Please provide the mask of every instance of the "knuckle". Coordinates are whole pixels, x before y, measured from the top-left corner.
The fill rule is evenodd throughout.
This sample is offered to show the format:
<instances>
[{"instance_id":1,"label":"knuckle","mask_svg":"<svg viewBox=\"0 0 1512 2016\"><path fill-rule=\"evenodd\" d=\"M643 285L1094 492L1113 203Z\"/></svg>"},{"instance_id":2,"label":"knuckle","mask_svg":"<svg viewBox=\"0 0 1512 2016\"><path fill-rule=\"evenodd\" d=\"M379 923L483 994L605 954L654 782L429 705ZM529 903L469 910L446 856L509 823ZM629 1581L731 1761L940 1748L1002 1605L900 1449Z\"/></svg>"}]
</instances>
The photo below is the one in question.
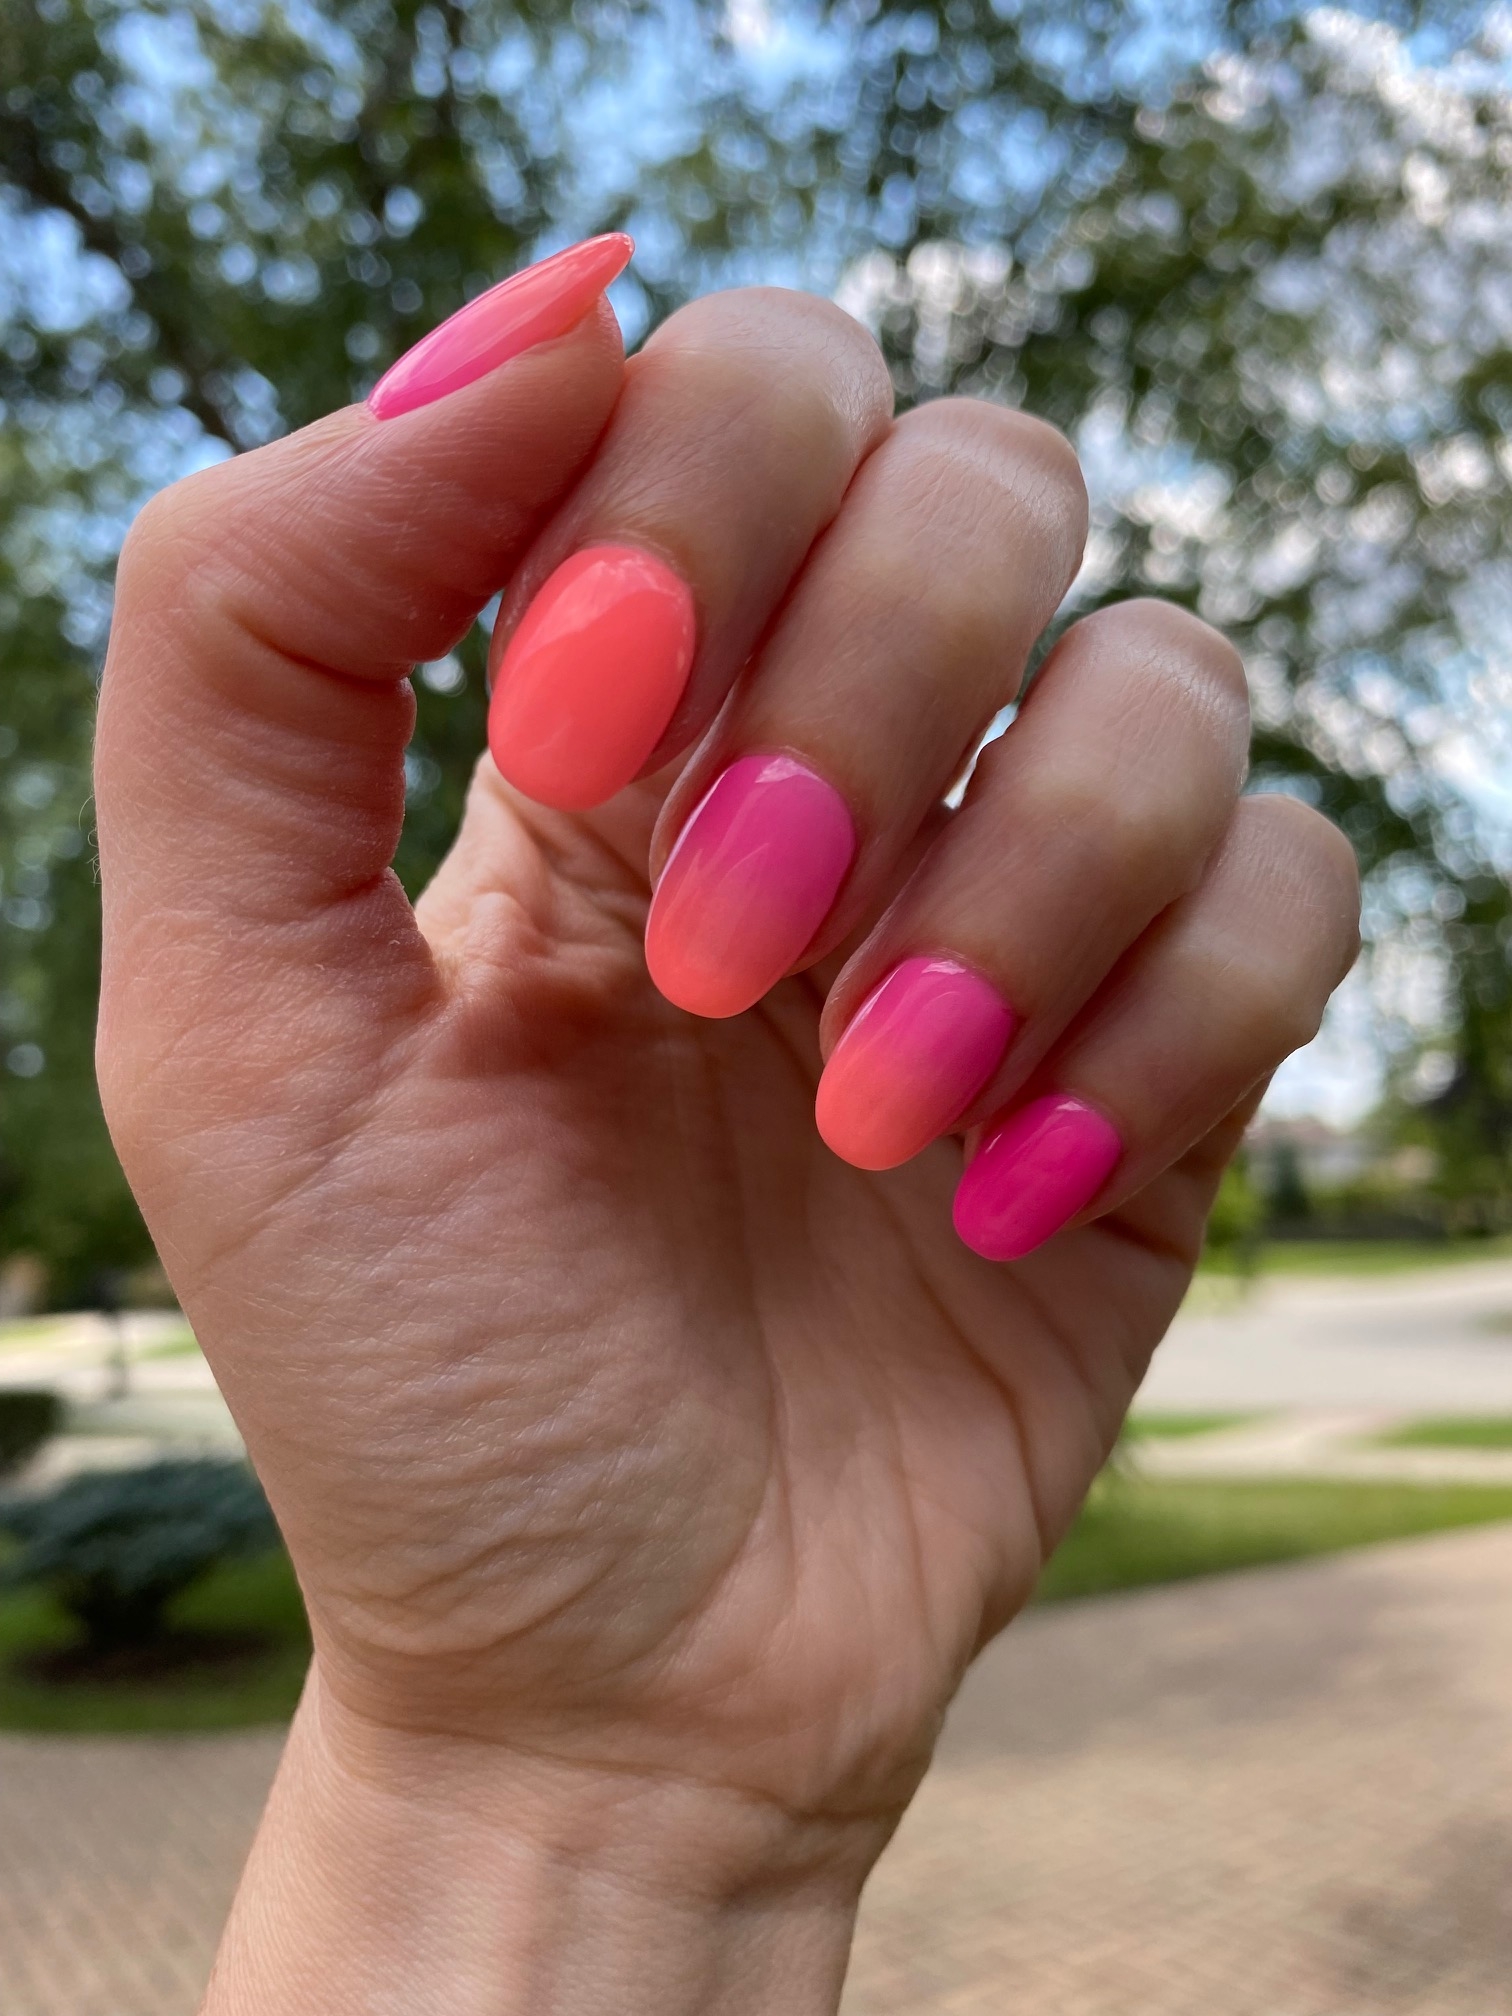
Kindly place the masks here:
<instances>
[{"instance_id":1,"label":"knuckle","mask_svg":"<svg viewBox=\"0 0 1512 2016\"><path fill-rule=\"evenodd\" d=\"M1351 969L1360 949L1361 875L1355 850L1341 829L1319 811L1289 794L1274 792L1247 798L1239 808L1251 832L1260 834L1290 914L1306 924L1299 941L1311 947L1315 964L1332 973L1329 990Z\"/></svg>"},{"instance_id":2,"label":"knuckle","mask_svg":"<svg viewBox=\"0 0 1512 2016\"><path fill-rule=\"evenodd\" d=\"M848 433L866 435L892 411L893 387L885 359L870 331L834 303L794 290L753 286L703 296L677 311L653 334L635 360L643 371L676 372L681 386L696 384L700 400L740 405L767 415L776 403L793 401L799 424L841 419Z\"/></svg>"},{"instance_id":3,"label":"knuckle","mask_svg":"<svg viewBox=\"0 0 1512 2016\"><path fill-rule=\"evenodd\" d=\"M1002 598L998 584L974 570L941 568L937 556L913 535L912 514L892 517L867 538L854 557L856 576L847 601L883 614L885 627L904 656L919 665L936 667L944 677L999 661L1003 634Z\"/></svg>"},{"instance_id":4,"label":"knuckle","mask_svg":"<svg viewBox=\"0 0 1512 2016\"><path fill-rule=\"evenodd\" d=\"M1016 778L1014 819L1027 830L1038 830L1061 852L1075 861L1075 883L1135 890L1168 903L1193 885L1200 874L1208 837L1195 831L1184 801L1143 781L1111 789L1106 773L1079 766L1036 778Z\"/></svg>"},{"instance_id":5,"label":"knuckle","mask_svg":"<svg viewBox=\"0 0 1512 2016\"><path fill-rule=\"evenodd\" d=\"M1248 683L1242 656L1229 637L1182 605L1155 596L1142 596L1111 604L1081 620L1076 628L1096 637L1100 648L1116 650L1119 656L1174 673L1187 680L1196 679L1209 683L1248 715Z\"/></svg>"},{"instance_id":6,"label":"knuckle","mask_svg":"<svg viewBox=\"0 0 1512 2016\"><path fill-rule=\"evenodd\" d=\"M1197 900L1207 923L1200 945L1193 950L1201 986L1239 1053L1260 1064L1273 1063L1312 1040L1320 1027L1329 998L1352 964L1359 948L1359 879L1353 851L1343 834L1317 811L1293 798L1270 793L1241 801L1211 881Z\"/></svg>"},{"instance_id":7,"label":"knuckle","mask_svg":"<svg viewBox=\"0 0 1512 2016\"><path fill-rule=\"evenodd\" d=\"M120 578L132 580L145 573L155 573L162 567L182 563L184 538L187 528L185 515L175 494L181 486L177 484L153 494L137 513L128 530L120 552L118 570Z\"/></svg>"},{"instance_id":8,"label":"knuckle","mask_svg":"<svg viewBox=\"0 0 1512 2016\"><path fill-rule=\"evenodd\" d=\"M1107 606L1079 620L1067 633L1061 648L1081 659L1104 665L1137 686L1146 697L1164 694L1167 704L1203 732L1220 753L1226 767L1241 777L1248 752L1250 724L1249 686L1241 654L1225 635L1181 605L1153 597L1139 597Z\"/></svg>"},{"instance_id":9,"label":"knuckle","mask_svg":"<svg viewBox=\"0 0 1512 2016\"><path fill-rule=\"evenodd\" d=\"M137 513L123 542L117 565L118 601L144 589L167 611L177 608L201 582L206 564L220 549L222 467L218 465L189 475L153 495Z\"/></svg>"},{"instance_id":10,"label":"knuckle","mask_svg":"<svg viewBox=\"0 0 1512 2016\"><path fill-rule=\"evenodd\" d=\"M122 1018L112 997L114 990L107 988L102 992L102 1014L95 1045L95 1070L101 1106L117 1156L128 1170L136 1164L145 1134L147 1111L140 1090L143 1075L136 1049L120 1034L119 1025Z\"/></svg>"},{"instance_id":11,"label":"knuckle","mask_svg":"<svg viewBox=\"0 0 1512 2016\"><path fill-rule=\"evenodd\" d=\"M1090 505L1085 480L1075 448L1060 430L1036 416L986 400L952 397L930 401L901 418L894 430L900 442L923 457L941 459L956 482L968 468L989 480L1006 500L1014 515L1028 517L1070 562L1073 573L1086 537Z\"/></svg>"},{"instance_id":12,"label":"knuckle","mask_svg":"<svg viewBox=\"0 0 1512 2016\"><path fill-rule=\"evenodd\" d=\"M1310 1043L1319 1031L1331 988L1315 974L1298 974L1288 983L1273 965L1262 975L1252 957L1249 983L1254 992L1257 1013L1262 1030L1268 1033L1268 1055L1284 1057Z\"/></svg>"},{"instance_id":13,"label":"knuckle","mask_svg":"<svg viewBox=\"0 0 1512 2016\"><path fill-rule=\"evenodd\" d=\"M1244 1061L1246 1070L1258 1071L1275 1064L1312 1041L1318 1031L1330 989L1319 987L1288 958L1277 957L1275 945L1256 943L1252 935L1239 936L1236 931L1199 956L1194 979L1202 997L1222 1017L1226 1049Z\"/></svg>"}]
</instances>

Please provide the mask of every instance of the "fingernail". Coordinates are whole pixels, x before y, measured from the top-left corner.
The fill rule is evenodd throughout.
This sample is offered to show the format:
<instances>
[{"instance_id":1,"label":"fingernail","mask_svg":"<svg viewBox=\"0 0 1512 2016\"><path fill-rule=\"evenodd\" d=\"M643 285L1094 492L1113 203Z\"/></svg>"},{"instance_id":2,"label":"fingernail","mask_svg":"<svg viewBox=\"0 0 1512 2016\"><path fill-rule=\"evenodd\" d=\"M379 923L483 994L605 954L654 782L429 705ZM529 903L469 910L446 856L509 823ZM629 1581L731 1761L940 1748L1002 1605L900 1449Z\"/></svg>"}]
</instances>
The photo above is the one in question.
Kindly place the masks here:
<instances>
[{"instance_id":1,"label":"fingernail","mask_svg":"<svg viewBox=\"0 0 1512 2016\"><path fill-rule=\"evenodd\" d=\"M964 1243L989 1260L1006 1261L1020 1259L1049 1239L1096 1196L1124 1152L1116 1128L1099 1112L1074 1096L1051 1093L1008 1115L990 1129L960 1181L954 1204L954 1227Z\"/></svg>"},{"instance_id":2,"label":"fingernail","mask_svg":"<svg viewBox=\"0 0 1512 2016\"><path fill-rule=\"evenodd\" d=\"M625 267L633 252L633 241L624 233L610 233L586 240L521 271L472 300L405 353L379 381L367 398L368 407L379 420L395 417L425 405L467 385L533 346L568 333L587 313L597 298Z\"/></svg>"},{"instance_id":3,"label":"fingernail","mask_svg":"<svg viewBox=\"0 0 1512 2016\"><path fill-rule=\"evenodd\" d=\"M639 773L664 733L686 683L696 643L693 598L688 585L664 563L639 548L607 545L583 549L557 567L527 608L500 661L490 705L488 737L495 763L506 779L533 799L559 809L583 810L609 799Z\"/></svg>"},{"instance_id":4,"label":"fingernail","mask_svg":"<svg viewBox=\"0 0 1512 2016\"><path fill-rule=\"evenodd\" d=\"M847 1025L822 1074L816 1098L816 1122L822 1138L838 1154L859 1168L878 1170L894 1167L918 1153L959 1118L1000 1062L1015 1024L1014 1014L997 990L971 968L947 958L913 957L898 964L868 996Z\"/></svg>"},{"instance_id":5,"label":"fingernail","mask_svg":"<svg viewBox=\"0 0 1512 2016\"><path fill-rule=\"evenodd\" d=\"M646 930L646 962L655 985L673 1004L707 1017L730 1017L753 1005L797 962L821 926L848 871L856 849L855 827L839 792L800 762L786 755L753 755L736 761L719 776L684 826L656 887Z\"/></svg>"}]
</instances>

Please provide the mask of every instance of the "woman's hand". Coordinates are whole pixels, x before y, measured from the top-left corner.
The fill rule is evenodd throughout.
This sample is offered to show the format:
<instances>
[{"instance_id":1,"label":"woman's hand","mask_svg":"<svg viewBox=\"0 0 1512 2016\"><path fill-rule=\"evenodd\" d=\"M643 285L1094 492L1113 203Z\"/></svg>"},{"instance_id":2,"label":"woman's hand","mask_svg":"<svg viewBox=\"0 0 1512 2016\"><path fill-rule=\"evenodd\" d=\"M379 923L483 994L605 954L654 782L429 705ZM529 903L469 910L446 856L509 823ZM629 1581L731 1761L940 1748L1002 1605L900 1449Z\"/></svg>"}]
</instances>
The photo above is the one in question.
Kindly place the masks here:
<instances>
[{"instance_id":1,"label":"woman's hand","mask_svg":"<svg viewBox=\"0 0 1512 2016\"><path fill-rule=\"evenodd\" d=\"M310 1606L316 1666L210 1999L216 2011L832 2009L859 1884L914 1788L965 1663L1018 1608L1081 1501L1188 1281L1217 1179L1268 1072L1311 1032L1355 949L1355 870L1339 834L1290 799L1244 799L1245 676L1224 639L1176 607L1128 602L1071 627L954 814L942 801L1079 568L1087 507L1071 448L1044 424L988 404L943 400L894 421L886 368L866 332L821 300L766 290L712 296L675 315L627 366L606 304L444 397L354 409L173 487L144 511L125 552L99 725L98 808L108 927L99 1064L112 1129L162 1255L271 1495ZM415 912L389 871L402 811L411 665L441 656L507 582L493 741L529 798L482 760L458 843Z\"/></svg>"}]
</instances>

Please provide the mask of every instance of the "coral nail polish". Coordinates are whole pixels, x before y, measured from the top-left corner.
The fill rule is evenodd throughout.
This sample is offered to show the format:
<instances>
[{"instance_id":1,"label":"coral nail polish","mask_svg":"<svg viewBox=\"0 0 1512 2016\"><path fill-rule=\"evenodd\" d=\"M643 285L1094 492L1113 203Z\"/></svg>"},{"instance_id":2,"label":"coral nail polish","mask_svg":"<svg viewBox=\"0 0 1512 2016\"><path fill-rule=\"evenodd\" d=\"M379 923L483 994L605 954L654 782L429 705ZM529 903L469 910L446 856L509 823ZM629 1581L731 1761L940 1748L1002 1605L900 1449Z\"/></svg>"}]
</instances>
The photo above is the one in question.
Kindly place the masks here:
<instances>
[{"instance_id":1,"label":"coral nail polish","mask_svg":"<svg viewBox=\"0 0 1512 2016\"><path fill-rule=\"evenodd\" d=\"M624 233L611 233L586 240L517 273L472 300L405 353L378 382L368 397L369 410L381 420L410 412L467 385L526 350L564 334L582 320L600 294L625 267L633 252L633 241Z\"/></svg>"},{"instance_id":2,"label":"coral nail polish","mask_svg":"<svg viewBox=\"0 0 1512 2016\"><path fill-rule=\"evenodd\" d=\"M530 603L500 661L489 710L489 743L496 765L509 782L538 802L562 809L585 809L606 801L638 774L658 743L682 694L695 651L695 618L691 589L667 564L639 548L605 545L581 549L558 567Z\"/></svg>"},{"instance_id":3,"label":"coral nail polish","mask_svg":"<svg viewBox=\"0 0 1512 2016\"><path fill-rule=\"evenodd\" d=\"M841 794L804 764L787 755L753 755L738 760L723 771L687 820L657 884L646 929L646 959L653 982L672 1003L706 1017L728 1017L751 1007L798 961L826 918L854 858L857 841L854 824Z\"/></svg>"},{"instance_id":4,"label":"coral nail polish","mask_svg":"<svg viewBox=\"0 0 1512 2016\"><path fill-rule=\"evenodd\" d=\"M913 957L895 966L869 995L847 1025L823 1072L816 1097L816 1120L821 1136L837 1154L858 1167L876 1170L894 1167L920 1151L959 1118L1000 1062L1014 1026L1014 1014L994 987L968 966L948 958Z\"/></svg>"},{"instance_id":5,"label":"coral nail polish","mask_svg":"<svg viewBox=\"0 0 1512 2016\"><path fill-rule=\"evenodd\" d=\"M954 1222L957 1233L972 1250L993 1261L1018 1260L1048 1240L1097 1195L1124 1152L1119 1134L1107 1117L1074 1095L1049 1094L1003 1117L987 1132L979 1151L963 1173L954 1202Z\"/></svg>"}]
</instances>

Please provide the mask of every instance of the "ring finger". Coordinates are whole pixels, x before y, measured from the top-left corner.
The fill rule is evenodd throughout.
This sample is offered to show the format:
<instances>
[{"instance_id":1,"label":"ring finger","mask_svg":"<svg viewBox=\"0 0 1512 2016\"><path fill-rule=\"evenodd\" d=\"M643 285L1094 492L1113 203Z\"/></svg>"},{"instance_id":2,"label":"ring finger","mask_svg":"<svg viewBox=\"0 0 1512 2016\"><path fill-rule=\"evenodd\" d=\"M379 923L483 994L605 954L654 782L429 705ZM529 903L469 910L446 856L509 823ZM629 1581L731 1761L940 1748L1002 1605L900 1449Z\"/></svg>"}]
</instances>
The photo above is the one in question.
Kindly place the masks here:
<instances>
[{"instance_id":1,"label":"ring finger","mask_svg":"<svg viewBox=\"0 0 1512 2016\"><path fill-rule=\"evenodd\" d=\"M835 1151L862 1168L889 1168L1009 1097L1152 919L1195 884L1229 822L1244 773L1248 732L1248 693L1239 656L1220 634L1174 605L1137 599L1075 623L1052 651L1012 727L982 755L964 804L834 986L821 1030L829 1058L816 1101L819 1130Z\"/></svg>"}]
</instances>

